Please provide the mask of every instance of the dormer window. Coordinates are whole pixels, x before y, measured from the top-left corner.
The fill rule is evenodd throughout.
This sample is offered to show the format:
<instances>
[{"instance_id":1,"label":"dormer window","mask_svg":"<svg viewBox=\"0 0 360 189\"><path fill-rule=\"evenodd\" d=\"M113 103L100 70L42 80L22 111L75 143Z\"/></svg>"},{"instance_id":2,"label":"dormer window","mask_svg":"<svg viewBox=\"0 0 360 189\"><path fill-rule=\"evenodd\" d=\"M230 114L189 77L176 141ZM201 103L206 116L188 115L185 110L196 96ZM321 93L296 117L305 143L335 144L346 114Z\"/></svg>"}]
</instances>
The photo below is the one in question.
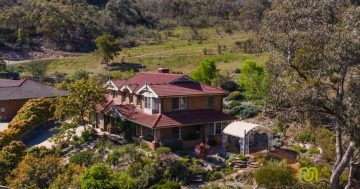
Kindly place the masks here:
<instances>
[{"instance_id":1,"label":"dormer window","mask_svg":"<svg viewBox=\"0 0 360 189\"><path fill-rule=\"evenodd\" d=\"M150 109L151 109L151 97L146 97L144 98L145 102L145 108Z\"/></svg>"},{"instance_id":2,"label":"dormer window","mask_svg":"<svg viewBox=\"0 0 360 189\"><path fill-rule=\"evenodd\" d=\"M116 91L112 91L112 98L116 98L117 96L117 95Z\"/></svg>"},{"instance_id":3,"label":"dormer window","mask_svg":"<svg viewBox=\"0 0 360 189\"><path fill-rule=\"evenodd\" d=\"M173 98L172 101L172 109L175 110L180 110L187 109L187 98L185 97L181 97L179 98Z\"/></svg>"},{"instance_id":4,"label":"dormer window","mask_svg":"<svg viewBox=\"0 0 360 189\"><path fill-rule=\"evenodd\" d=\"M141 107L142 105L141 96L139 95L137 95L137 105Z\"/></svg>"}]
</instances>

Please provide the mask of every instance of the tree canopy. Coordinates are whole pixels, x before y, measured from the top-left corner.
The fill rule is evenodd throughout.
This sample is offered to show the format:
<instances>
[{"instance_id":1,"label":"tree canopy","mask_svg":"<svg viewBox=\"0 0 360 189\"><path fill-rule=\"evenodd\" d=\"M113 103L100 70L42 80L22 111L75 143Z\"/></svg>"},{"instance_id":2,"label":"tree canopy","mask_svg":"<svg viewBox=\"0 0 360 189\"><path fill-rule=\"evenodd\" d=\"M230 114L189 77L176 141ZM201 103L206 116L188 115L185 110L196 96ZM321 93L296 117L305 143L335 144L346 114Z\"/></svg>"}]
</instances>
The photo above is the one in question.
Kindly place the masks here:
<instances>
[{"instance_id":1,"label":"tree canopy","mask_svg":"<svg viewBox=\"0 0 360 189\"><path fill-rule=\"evenodd\" d=\"M331 183L331 188L338 188L339 178L349 163L356 148L360 143L359 112L360 108L359 103L360 80L359 76L360 40L360 9L346 1L335 1L321 0L311 1L291 0L273 1L271 10L265 16L263 29L261 38L272 51L273 56L268 67L271 81L269 102L274 110L284 117L292 118L288 120L305 121L298 118L305 118L313 126L323 124L322 120L331 119L331 125L336 132L336 148L337 156L332 168Z\"/></svg>"},{"instance_id":2,"label":"tree canopy","mask_svg":"<svg viewBox=\"0 0 360 189\"><path fill-rule=\"evenodd\" d=\"M203 62L197 67L195 69L191 74L191 76L194 80L208 84L212 84L211 83L216 76L216 67L215 60L211 59L208 59Z\"/></svg>"},{"instance_id":3,"label":"tree canopy","mask_svg":"<svg viewBox=\"0 0 360 189\"><path fill-rule=\"evenodd\" d=\"M95 40L97 48L97 52L101 55L102 59L102 64L106 64L106 65L111 61L119 54L118 51L120 50L119 45L119 44L113 36L108 34L103 34L105 35L100 36Z\"/></svg>"},{"instance_id":4,"label":"tree canopy","mask_svg":"<svg viewBox=\"0 0 360 189\"><path fill-rule=\"evenodd\" d=\"M245 91L245 97L250 100L265 100L263 99L267 96L268 88L268 75L264 67L260 65L258 65L255 61L251 60L246 60L240 67L240 73L238 79L240 85Z\"/></svg>"}]
</instances>

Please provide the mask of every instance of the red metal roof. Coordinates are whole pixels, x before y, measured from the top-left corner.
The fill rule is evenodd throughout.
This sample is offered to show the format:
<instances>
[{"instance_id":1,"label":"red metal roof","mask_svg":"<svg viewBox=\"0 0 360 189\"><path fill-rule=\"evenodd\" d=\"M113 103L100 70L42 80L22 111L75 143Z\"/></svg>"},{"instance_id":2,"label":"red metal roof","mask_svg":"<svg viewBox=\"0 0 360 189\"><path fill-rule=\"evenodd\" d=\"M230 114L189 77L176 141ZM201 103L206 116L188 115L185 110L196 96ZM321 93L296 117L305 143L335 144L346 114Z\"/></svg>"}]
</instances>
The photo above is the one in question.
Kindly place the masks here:
<instances>
[{"instance_id":1,"label":"red metal roof","mask_svg":"<svg viewBox=\"0 0 360 189\"><path fill-rule=\"evenodd\" d=\"M143 110L139 109L134 106L130 105L117 105L116 108L119 113L130 121L134 122L138 124L150 127L166 127L186 125L202 124L207 123L223 121L227 121L236 120L233 116L214 110L197 110L177 111L169 112L161 114L146 114Z\"/></svg>"},{"instance_id":2,"label":"red metal roof","mask_svg":"<svg viewBox=\"0 0 360 189\"><path fill-rule=\"evenodd\" d=\"M226 91L223 90L219 88L208 85L202 83L188 82L183 82L179 83L170 84L156 85L149 85L151 89L153 89L156 94L160 97L171 96L180 96L197 95L201 95L222 94L226 94Z\"/></svg>"},{"instance_id":3,"label":"red metal roof","mask_svg":"<svg viewBox=\"0 0 360 189\"><path fill-rule=\"evenodd\" d=\"M221 94L226 94L226 91L222 90L222 89L194 81L188 80L190 81L186 81L172 82L177 79L186 76L182 74L164 73L146 72L142 72L126 80L114 80L112 81L119 89L126 85L134 92L138 90L146 84L150 86L158 96L162 97L169 96L183 96L198 95Z\"/></svg>"},{"instance_id":4,"label":"red metal roof","mask_svg":"<svg viewBox=\"0 0 360 189\"><path fill-rule=\"evenodd\" d=\"M146 83L149 84L162 84L169 83L174 80L184 75L182 74L163 73L151 72L141 72L126 80L113 80L113 83L119 88L120 88L125 84L129 85L133 85L137 84L138 85L142 85Z\"/></svg>"}]
</instances>

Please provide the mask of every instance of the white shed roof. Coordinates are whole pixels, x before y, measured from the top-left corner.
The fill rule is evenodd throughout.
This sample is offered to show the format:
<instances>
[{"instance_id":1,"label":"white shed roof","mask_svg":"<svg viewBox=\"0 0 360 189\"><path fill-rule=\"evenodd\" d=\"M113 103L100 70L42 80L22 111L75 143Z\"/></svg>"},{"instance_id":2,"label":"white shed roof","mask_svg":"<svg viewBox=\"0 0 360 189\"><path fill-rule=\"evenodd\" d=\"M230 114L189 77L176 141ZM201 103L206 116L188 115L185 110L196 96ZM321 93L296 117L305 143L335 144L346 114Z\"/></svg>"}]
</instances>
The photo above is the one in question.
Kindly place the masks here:
<instances>
[{"instance_id":1,"label":"white shed roof","mask_svg":"<svg viewBox=\"0 0 360 189\"><path fill-rule=\"evenodd\" d=\"M223 133L229 135L242 138L245 136L245 132L247 133L255 128L259 127L265 129L269 132L270 130L267 128L258 124L255 124L243 121L236 121L231 123L227 126L225 128L223 131Z\"/></svg>"}]
</instances>

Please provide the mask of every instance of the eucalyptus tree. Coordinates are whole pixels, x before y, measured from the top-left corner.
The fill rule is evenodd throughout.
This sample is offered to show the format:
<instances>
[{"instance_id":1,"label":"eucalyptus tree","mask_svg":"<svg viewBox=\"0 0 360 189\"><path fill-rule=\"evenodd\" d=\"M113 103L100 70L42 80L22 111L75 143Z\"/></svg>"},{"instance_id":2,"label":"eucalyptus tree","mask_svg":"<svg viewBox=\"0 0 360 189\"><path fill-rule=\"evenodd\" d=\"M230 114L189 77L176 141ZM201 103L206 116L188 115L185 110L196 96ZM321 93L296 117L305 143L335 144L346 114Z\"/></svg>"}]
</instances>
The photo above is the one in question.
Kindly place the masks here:
<instances>
[{"instance_id":1,"label":"eucalyptus tree","mask_svg":"<svg viewBox=\"0 0 360 189\"><path fill-rule=\"evenodd\" d=\"M298 118L303 117L314 126L321 124L325 118L331 120L331 125L336 133L336 160L332 166L332 174L330 180L331 188L338 188L339 178L349 163L355 151L360 147L360 80L360 7L357 7L346 1L320 0L309 1L295 0L282 0L273 2L271 9L266 13L261 38L269 48L273 55L268 66L270 75L271 85L269 101L272 108L293 121L302 121Z\"/></svg>"}]
</instances>

